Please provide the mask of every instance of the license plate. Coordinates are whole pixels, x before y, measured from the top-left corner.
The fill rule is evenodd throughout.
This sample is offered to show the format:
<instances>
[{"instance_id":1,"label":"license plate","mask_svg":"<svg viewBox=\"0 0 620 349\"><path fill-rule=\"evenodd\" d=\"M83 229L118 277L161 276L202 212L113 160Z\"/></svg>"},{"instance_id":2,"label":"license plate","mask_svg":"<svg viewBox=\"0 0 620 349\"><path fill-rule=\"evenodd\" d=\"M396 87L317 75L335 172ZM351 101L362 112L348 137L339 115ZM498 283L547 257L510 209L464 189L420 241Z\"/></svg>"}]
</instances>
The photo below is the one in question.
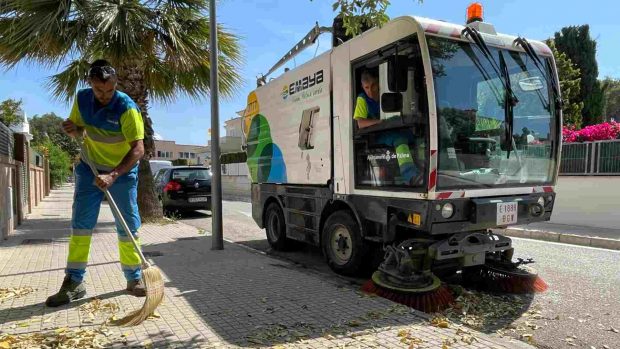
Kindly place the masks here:
<instances>
[{"instance_id":1,"label":"license plate","mask_svg":"<svg viewBox=\"0 0 620 349\"><path fill-rule=\"evenodd\" d=\"M190 197L192 198L188 198L188 202L192 203L199 202L206 202L208 201L208 197Z\"/></svg>"},{"instance_id":2,"label":"license plate","mask_svg":"<svg viewBox=\"0 0 620 349\"><path fill-rule=\"evenodd\" d=\"M497 203L497 225L504 225L513 224L517 223L518 213L518 202L507 202L503 203Z\"/></svg>"}]
</instances>

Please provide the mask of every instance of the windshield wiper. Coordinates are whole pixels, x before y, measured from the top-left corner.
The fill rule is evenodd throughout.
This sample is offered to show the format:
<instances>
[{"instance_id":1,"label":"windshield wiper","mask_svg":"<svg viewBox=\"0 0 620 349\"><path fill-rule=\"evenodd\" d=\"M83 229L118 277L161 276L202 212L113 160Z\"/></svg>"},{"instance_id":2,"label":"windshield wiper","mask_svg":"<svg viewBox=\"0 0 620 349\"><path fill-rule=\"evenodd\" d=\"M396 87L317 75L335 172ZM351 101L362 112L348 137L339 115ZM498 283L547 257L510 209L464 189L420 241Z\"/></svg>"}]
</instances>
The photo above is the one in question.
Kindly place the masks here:
<instances>
[{"instance_id":1,"label":"windshield wiper","mask_svg":"<svg viewBox=\"0 0 620 349\"><path fill-rule=\"evenodd\" d=\"M552 86L554 96L555 106L556 109L561 109L562 107L563 101L560 96L559 89L557 85L556 79L553 77L548 77L547 74L552 72L551 68L549 64L548 60L546 60L547 64L546 65L548 69L548 73L544 71L542 67L543 63L540 57L536 52L530 42L526 39L522 37L519 37L513 42L522 47L526 54L533 60L534 64L540 71L547 84Z\"/></svg>"},{"instance_id":2,"label":"windshield wiper","mask_svg":"<svg viewBox=\"0 0 620 349\"><path fill-rule=\"evenodd\" d=\"M506 136L505 145L507 149L507 158L509 158L513 145L513 138L512 134L513 122L513 108L519 102L511 87L508 69L502 54L501 51L499 52L500 58L500 66L495 60L492 55L492 54L481 35L476 29L469 27L465 27L462 32L462 36L464 34L472 39L484 56L489 62L502 83L506 92L504 100L505 121L507 125L506 128Z\"/></svg>"},{"instance_id":3,"label":"windshield wiper","mask_svg":"<svg viewBox=\"0 0 620 349\"><path fill-rule=\"evenodd\" d=\"M506 129L506 135L507 159L509 159L511 151L513 147L514 142L513 138L514 118L514 108L518 101L512 90L510 81L508 68L506 63L502 52L500 50L499 54L500 60L500 64L502 71L503 76L507 83L507 91L504 108L505 114L505 118L507 126Z\"/></svg>"}]
</instances>

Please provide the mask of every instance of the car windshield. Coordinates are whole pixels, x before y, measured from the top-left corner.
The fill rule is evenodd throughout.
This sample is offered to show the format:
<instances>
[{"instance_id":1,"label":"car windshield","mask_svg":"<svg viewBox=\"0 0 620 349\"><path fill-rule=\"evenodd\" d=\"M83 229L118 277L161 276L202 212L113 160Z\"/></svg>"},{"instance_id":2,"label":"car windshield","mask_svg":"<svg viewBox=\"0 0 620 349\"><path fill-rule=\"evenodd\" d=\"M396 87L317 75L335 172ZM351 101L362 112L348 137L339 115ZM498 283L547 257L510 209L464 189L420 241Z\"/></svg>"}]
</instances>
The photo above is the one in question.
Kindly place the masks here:
<instances>
[{"instance_id":1,"label":"car windshield","mask_svg":"<svg viewBox=\"0 0 620 349\"><path fill-rule=\"evenodd\" d=\"M172 180L179 182L191 182L199 180L211 180L211 175L207 169L175 169L172 173Z\"/></svg>"},{"instance_id":2,"label":"car windshield","mask_svg":"<svg viewBox=\"0 0 620 349\"><path fill-rule=\"evenodd\" d=\"M492 61L500 62L503 58L513 92L518 101L514 108L512 125L506 120L505 101L506 89L501 74L474 44L429 36L428 41L433 71L439 133L438 189L475 188L548 183L552 180L555 169L554 146L557 146L556 115L550 94L552 90L548 84L551 74L545 70L545 77L526 53L489 47ZM506 130L512 128L511 136Z\"/></svg>"}]
</instances>

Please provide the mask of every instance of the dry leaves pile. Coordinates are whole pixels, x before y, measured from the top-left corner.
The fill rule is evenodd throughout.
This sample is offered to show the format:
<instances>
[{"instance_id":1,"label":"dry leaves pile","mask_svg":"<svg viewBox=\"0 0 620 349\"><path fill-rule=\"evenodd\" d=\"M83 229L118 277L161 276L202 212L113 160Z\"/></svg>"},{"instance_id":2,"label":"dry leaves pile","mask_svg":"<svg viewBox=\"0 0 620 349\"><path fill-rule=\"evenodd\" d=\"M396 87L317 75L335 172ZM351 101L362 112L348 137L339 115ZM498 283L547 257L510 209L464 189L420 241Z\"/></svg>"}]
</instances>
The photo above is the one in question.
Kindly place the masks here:
<instances>
[{"instance_id":1,"label":"dry leaves pile","mask_svg":"<svg viewBox=\"0 0 620 349\"><path fill-rule=\"evenodd\" d=\"M104 302L97 298L95 298L89 302L84 304L79 307L80 312L84 317L83 322L88 323L92 323L98 315L113 315L119 311L119 307L116 303L108 302Z\"/></svg>"},{"instance_id":2,"label":"dry leaves pile","mask_svg":"<svg viewBox=\"0 0 620 349\"><path fill-rule=\"evenodd\" d=\"M36 290L31 287L22 287L18 288L0 288L0 304L11 299L23 297L35 291Z\"/></svg>"},{"instance_id":3,"label":"dry leaves pile","mask_svg":"<svg viewBox=\"0 0 620 349\"><path fill-rule=\"evenodd\" d=\"M517 295L493 295L481 292L467 290L463 289L461 293L457 298L455 304L441 313L449 320L462 323L476 330L484 330L501 325L500 321L508 319L515 319L519 317L525 304L524 297Z\"/></svg>"},{"instance_id":4,"label":"dry leaves pile","mask_svg":"<svg viewBox=\"0 0 620 349\"><path fill-rule=\"evenodd\" d=\"M459 325L456 325L451 322L450 319L442 315L438 315L430 320L431 325L435 327L447 329L448 328L456 328L456 333L457 338L445 339L442 343L442 349L445 349L449 347L453 344L458 342L459 340L464 343L470 345L477 341L477 339L469 330L465 329Z\"/></svg>"},{"instance_id":5,"label":"dry leaves pile","mask_svg":"<svg viewBox=\"0 0 620 349\"><path fill-rule=\"evenodd\" d=\"M126 336L115 336L105 326L97 329L75 329L61 328L54 331L16 335L0 334L0 349L32 349L36 348L45 349L49 348L60 349L75 349L98 348L103 348L115 341L121 339Z\"/></svg>"},{"instance_id":6,"label":"dry leaves pile","mask_svg":"<svg viewBox=\"0 0 620 349\"><path fill-rule=\"evenodd\" d=\"M282 323L276 323L265 326L257 326L252 334L246 337L248 342L261 345L268 345L279 342L290 342L308 338L314 330L314 326L303 322L298 322L291 325L287 325Z\"/></svg>"},{"instance_id":7,"label":"dry leaves pile","mask_svg":"<svg viewBox=\"0 0 620 349\"><path fill-rule=\"evenodd\" d=\"M404 329L399 331L397 335L400 339L401 343L408 345L408 349L413 349L418 347L424 343L424 340L421 339L412 335L410 330L406 330Z\"/></svg>"}]
</instances>

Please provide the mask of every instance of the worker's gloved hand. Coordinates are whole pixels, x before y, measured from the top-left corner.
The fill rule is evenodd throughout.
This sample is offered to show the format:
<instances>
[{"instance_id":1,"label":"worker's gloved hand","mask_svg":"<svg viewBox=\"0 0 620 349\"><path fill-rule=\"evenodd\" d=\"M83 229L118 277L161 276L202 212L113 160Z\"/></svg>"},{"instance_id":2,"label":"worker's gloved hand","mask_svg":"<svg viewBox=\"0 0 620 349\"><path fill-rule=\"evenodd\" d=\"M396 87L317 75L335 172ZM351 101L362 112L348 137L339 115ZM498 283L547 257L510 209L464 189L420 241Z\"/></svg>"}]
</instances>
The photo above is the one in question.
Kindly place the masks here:
<instances>
[{"instance_id":1,"label":"worker's gloved hand","mask_svg":"<svg viewBox=\"0 0 620 349\"><path fill-rule=\"evenodd\" d=\"M112 174L101 174L96 177L96 185L101 189L108 189L114 182L116 178L117 177Z\"/></svg>"}]
</instances>

